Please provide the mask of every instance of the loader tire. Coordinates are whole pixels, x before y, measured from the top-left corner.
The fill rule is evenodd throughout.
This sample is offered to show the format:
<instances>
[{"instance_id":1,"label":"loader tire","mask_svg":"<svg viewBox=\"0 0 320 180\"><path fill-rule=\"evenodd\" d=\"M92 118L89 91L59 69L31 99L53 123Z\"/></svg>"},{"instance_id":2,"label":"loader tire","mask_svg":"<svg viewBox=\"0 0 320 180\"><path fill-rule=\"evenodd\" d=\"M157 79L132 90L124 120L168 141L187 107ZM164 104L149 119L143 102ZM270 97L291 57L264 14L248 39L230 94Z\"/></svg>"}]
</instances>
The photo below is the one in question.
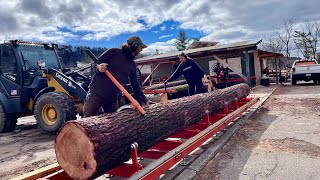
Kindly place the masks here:
<instances>
[{"instance_id":1,"label":"loader tire","mask_svg":"<svg viewBox=\"0 0 320 180\"><path fill-rule=\"evenodd\" d=\"M0 102L0 131L1 133L6 132L10 132L14 130L16 126L17 120L17 118L12 114L8 114L6 113L4 108L2 104Z\"/></svg>"},{"instance_id":2,"label":"loader tire","mask_svg":"<svg viewBox=\"0 0 320 180\"><path fill-rule=\"evenodd\" d=\"M56 92L58 93L62 96L63 96L64 101L68 104L68 108L67 111L68 111L67 115L67 119L66 119L67 121L71 120L75 120L77 119L76 114L77 116L77 109L75 103L71 97L67 94L62 92Z\"/></svg>"},{"instance_id":3,"label":"loader tire","mask_svg":"<svg viewBox=\"0 0 320 180\"><path fill-rule=\"evenodd\" d=\"M75 107L72 98L65 93L59 92L50 92L44 94L37 99L35 106L35 114L37 122L40 128L47 133L56 134L66 121L72 119L76 116Z\"/></svg>"}]
</instances>

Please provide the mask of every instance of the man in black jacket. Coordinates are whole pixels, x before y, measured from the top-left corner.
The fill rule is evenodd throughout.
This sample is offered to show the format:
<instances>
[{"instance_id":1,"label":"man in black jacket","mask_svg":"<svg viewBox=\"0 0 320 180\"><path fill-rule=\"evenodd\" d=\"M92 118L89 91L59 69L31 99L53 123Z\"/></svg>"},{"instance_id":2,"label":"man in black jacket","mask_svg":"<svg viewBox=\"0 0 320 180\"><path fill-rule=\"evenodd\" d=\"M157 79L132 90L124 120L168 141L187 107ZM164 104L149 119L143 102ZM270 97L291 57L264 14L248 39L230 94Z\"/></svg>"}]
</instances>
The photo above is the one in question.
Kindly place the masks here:
<instances>
[{"instance_id":1,"label":"man in black jacket","mask_svg":"<svg viewBox=\"0 0 320 180\"><path fill-rule=\"evenodd\" d=\"M181 62L175 72L167 79L165 83L172 81L173 81L179 77L181 75L183 75L187 82L189 87L189 94L190 96L195 94L196 93L202 93L202 79L204 75L204 73L200 66L194 61L188 57L185 53L182 53L178 56ZM196 92L195 90L196 87Z\"/></svg>"},{"instance_id":2,"label":"man in black jacket","mask_svg":"<svg viewBox=\"0 0 320 180\"><path fill-rule=\"evenodd\" d=\"M118 108L118 96L120 92L118 88L114 84L105 74L107 68L113 76L118 80L120 84L127 84L129 78L133 89L134 96L139 103L146 103L148 102L145 96L142 91L137 79L137 68L134 59L142 50L142 49L147 47L138 36L133 36L127 39L127 43L123 45L121 49L115 48L111 48L104 52L99 58L101 64L98 64L95 70L95 74L93 75L92 80L89 86L89 90L84 106L84 116L87 117L101 114L100 113L100 109L102 106L104 113L115 112Z\"/></svg>"}]
</instances>

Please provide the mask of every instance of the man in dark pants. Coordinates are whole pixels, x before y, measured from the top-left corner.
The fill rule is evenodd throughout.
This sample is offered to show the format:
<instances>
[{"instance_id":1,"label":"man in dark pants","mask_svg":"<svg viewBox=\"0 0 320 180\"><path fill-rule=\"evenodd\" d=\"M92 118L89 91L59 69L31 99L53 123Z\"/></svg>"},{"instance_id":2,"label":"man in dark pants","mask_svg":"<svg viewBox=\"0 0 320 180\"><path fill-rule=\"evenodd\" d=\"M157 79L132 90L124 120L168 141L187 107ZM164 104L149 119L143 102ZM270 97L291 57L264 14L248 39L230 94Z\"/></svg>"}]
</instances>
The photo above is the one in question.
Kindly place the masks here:
<instances>
[{"instance_id":1,"label":"man in dark pants","mask_svg":"<svg viewBox=\"0 0 320 180\"><path fill-rule=\"evenodd\" d=\"M147 47L138 36L133 36L127 39L127 43L123 45L121 49L117 48L113 48L109 49L102 54L99 58L101 64L98 64L95 70L95 74L93 75L92 80L89 86L89 91L86 100L84 104L84 117L99 115L102 106L104 113L115 112L118 108L118 96L120 92L118 88L114 84L105 74L106 69L118 80L120 84L127 84L129 79L133 88L134 96L139 103L144 103L149 104L145 96L142 91L137 79L137 68L134 59L142 50L142 49Z\"/></svg>"},{"instance_id":2,"label":"man in dark pants","mask_svg":"<svg viewBox=\"0 0 320 180\"><path fill-rule=\"evenodd\" d=\"M181 62L176 70L165 82L166 83L172 81L173 81L179 77L181 75L183 75L187 82L189 87L189 94L190 96L195 94L196 93L202 93L202 79L204 75L204 73L200 66L194 61L188 57L185 53L182 53L178 56ZM196 87L196 92L195 90Z\"/></svg>"}]
</instances>

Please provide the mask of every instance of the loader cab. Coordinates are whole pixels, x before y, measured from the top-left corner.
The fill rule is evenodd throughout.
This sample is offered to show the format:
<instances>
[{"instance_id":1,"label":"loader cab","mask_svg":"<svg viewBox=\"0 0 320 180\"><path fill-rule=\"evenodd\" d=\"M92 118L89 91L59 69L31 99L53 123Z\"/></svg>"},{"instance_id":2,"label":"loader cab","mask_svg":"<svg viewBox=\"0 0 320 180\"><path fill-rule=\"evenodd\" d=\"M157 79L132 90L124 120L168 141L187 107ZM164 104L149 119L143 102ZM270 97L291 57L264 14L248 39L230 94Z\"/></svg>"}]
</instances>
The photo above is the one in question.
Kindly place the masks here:
<instances>
[{"instance_id":1,"label":"loader cab","mask_svg":"<svg viewBox=\"0 0 320 180\"><path fill-rule=\"evenodd\" d=\"M51 47L44 45L24 45L15 43L13 41L10 43L5 43L0 45L1 57L0 62L0 70L1 76L8 80L17 84L27 86L31 84L36 76L42 76L42 70L41 65L46 68L61 69L61 64L59 60L58 56L53 46Z\"/></svg>"},{"instance_id":2,"label":"loader cab","mask_svg":"<svg viewBox=\"0 0 320 180\"><path fill-rule=\"evenodd\" d=\"M0 85L0 92L8 98L19 97L21 93L22 77L22 71L21 64L18 59L17 54L14 49L10 44L1 44L0 47Z\"/></svg>"},{"instance_id":3,"label":"loader cab","mask_svg":"<svg viewBox=\"0 0 320 180\"><path fill-rule=\"evenodd\" d=\"M18 116L23 116L27 114L31 115L33 107L33 100L40 91L49 86L46 78L42 77L43 73L43 67L57 69L61 69L61 64L54 47L43 44L22 43L15 41L10 41L0 45L0 102L9 104L4 109L9 113L14 113L21 114Z\"/></svg>"},{"instance_id":4,"label":"loader cab","mask_svg":"<svg viewBox=\"0 0 320 180\"><path fill-rule=\"evenodd\" d=\"M21 57L23 68L23 73L24 77L23 82L24 80L23 85L27 86L31 84L34 80L35 77L43 75L42 74L42 68L46 68L61 69L61 64L55 50L51 47L47 46L18 46L17 49Z\"/></svg>"},{"instance_id":5,"label":"loader cab","mask_svg":"<svg viewBox=\"0 0 320 180\"><path fill-rule=\"evenodd\" d=\"M0 44L0 132L8 132L13 131L17 123L17 119L24 108L21 105L22 86L23 82L22 77L22 65L19 60L18 54L16 53L15 49L12 45L8 43L3 43L5 44Z\"/></svg>"}]
</instances>

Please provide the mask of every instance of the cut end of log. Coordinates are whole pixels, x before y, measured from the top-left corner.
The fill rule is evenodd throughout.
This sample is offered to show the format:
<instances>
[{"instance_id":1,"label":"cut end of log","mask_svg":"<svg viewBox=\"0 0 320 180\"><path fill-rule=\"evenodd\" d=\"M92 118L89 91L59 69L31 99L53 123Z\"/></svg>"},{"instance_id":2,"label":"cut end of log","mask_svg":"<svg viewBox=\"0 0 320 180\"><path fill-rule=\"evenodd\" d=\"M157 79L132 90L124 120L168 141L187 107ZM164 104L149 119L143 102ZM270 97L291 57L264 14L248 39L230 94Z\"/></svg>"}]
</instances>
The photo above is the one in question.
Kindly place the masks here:
<instances>
[{"instance_id":1,"label":"cut end of log","mask_svg":"<svg viewBox=\"0 0 320 180\"><path fill-rule=\"evenodd\" d=\"M87 133L83 127L77 123L67 123L61 130L56 138L55 149L57 160L60 165L65 171L68 175L74 179L87 179L96 173L97 165L95 158L94 144L88 136Z\"/></svg>"}]
</instances>

